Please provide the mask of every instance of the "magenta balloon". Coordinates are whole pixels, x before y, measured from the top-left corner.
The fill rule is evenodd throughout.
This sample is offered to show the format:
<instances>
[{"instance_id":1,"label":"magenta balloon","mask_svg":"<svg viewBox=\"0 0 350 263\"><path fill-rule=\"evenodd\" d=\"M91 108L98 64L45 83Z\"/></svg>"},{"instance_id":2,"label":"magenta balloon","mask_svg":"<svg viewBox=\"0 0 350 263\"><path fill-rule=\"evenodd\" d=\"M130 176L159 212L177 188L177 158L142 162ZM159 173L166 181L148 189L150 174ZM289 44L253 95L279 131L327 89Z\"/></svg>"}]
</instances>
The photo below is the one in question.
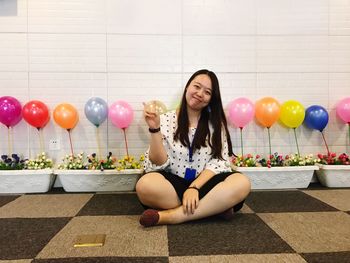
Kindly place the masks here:
<instances>
[{"instance_id":1,"label":"magenta balloon","mask_svg":"<svg viewBox=\"0 0 350 263\"><path fill-rule=\"evenodd\" d=\"M15 126L22 118L22 113L21 115L22 108L20 103L16 98L9 96L5 96L0 98L0 122L7 126L8 127Z\"/></svg>"},{"instance_id":2,"label":"magenta balloon","mask_svg":"<svg viewBox=\"0 0 350 263\"><path fill-rule=\"evenodd\" d=\"M341 118L343 122L350 124L350 97L342 100L337 104L336 109L337 115Z\"/></svg>"},{"instance_id":3,"label":"magenta balloon","mask_svg":"<svg viewBox=\"0 0 350 263\"><path fill-rule=\"evenodd\" d=\"M115 126L122 129L126 128L130 125L133 120L134 113L132 108L127 102L123 101L115 101L109 108L108 114L110 119Z\"/></svg>"},{"instance_id":4,"label":"magenta balloon","mask_svg":"<svg viewBox=\"0 0 350 263\"><path fill-rule=\"evenodd\" d=\"M230 122L236 126L240 128L242 128L248 124L254 117L255 111L255 107L254 105L249 99L245 98L237 98L230 103L228 108L229 118Z\"/></svg>"}]
</instances>

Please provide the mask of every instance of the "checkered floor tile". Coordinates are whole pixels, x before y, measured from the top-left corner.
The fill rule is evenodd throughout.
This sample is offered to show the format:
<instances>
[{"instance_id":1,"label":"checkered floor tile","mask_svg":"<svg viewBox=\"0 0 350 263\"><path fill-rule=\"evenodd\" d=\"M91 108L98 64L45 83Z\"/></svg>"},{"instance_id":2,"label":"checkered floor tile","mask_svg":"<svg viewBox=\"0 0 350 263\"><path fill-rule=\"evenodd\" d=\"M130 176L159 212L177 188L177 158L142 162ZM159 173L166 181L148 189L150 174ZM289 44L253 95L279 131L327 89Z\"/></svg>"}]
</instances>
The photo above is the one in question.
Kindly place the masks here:
<instances>
[{"instance_id":1,"label":"checkered floor tile","mask_svg":"<svg viewBox=\"0 0 350 263\"><path fill-rule=\"evenodd\" d=\"M135 193L83 193L71 194L59 189L43 194L11 195L0 195L0 263L11 262L24 263L119 262L169 262L173 263L192 262L342 262L350 262L350 189L329 189L317 186L302 190L253 191L247 199L243 209L228 221L213 217L178 225L160 226L145 228L139 225L138 219L143 210ZM83 234L106 234L105 246L77 248L72 247L77 236Z\"/></svg>"}]
</instances>

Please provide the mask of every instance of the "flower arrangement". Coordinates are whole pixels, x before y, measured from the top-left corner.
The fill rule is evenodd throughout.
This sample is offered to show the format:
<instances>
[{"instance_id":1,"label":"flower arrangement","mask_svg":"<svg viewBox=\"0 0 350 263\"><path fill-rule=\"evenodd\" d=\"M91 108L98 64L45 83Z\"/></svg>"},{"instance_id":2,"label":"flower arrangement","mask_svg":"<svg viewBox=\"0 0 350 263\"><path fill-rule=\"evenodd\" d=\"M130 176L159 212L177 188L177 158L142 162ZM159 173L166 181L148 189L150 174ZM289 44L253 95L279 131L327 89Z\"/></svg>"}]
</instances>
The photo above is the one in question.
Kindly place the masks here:
<instances>
[{"instance_id":1,"label":"flower arrangement","mask_svg":"<svg viewBox=\"0 0 350 263\"><path fill-rule=\"evenodd\" d=\"M327 154L318 154L317 157L318 155L317 163L328 165L350 165L350 162L349 155L345 153L341 153L338 157L336 153L331 153L331 152Z\"/></svg>"},{"instance_id":2,"label":"flower arrangement","mask_svg":"<svg viewBox=\"0 0 350 263\"><path fill-rule=\"evenodd\" d=\"M233 157L231 161L234 166L239 167L257 167L260 159L260 155L256 155L254 156L251 154L248 154L244 155L238 155Z\"/></svg>"},{"instance_id":3,"label":"flower arrangement","mask_svg":"<svg viewBox=\"0 0 350 263\"><path fill-rule=\"evenodd\" d=\"M6 155L2 155L1 157L0 164L0 170L20 170L24 169L25 165L25 159L21 159L17 154L13 154L10 156Z\"/></svg>"},{"instance_id":4,"label":"flower arrangement","mask_svg":"<svg viewBox=\"0 0 350 263\"><path fill-rule=\"evenodd\" d=\"M115 169L119 171L127 169L141 169L141 164L144 160L144 156L142 154L139 160L137 160L132 156L126 156L122 159L117 160L117 158L113 157L110 151L106 159L99 159L96 154L97 153L93 153L86 157L83 152L76 155L68 154L63 158L62 163L58 167L58 169L83 170L100 170L102 171L106 169L110 170Z\"/></svg>"},{"instance_id":5,"label":"flower arrangement","mask_svg":"<svg viewBox=\"0 0 350 263\"><path fill-rule=\"evenodd\" d=\"M298 154L290 154L285 157L284 166L311 166L316 164L317 160L312 153L304 156L302 156Z\"/></svg>"},{"instance_id":6,"label":"flower arrangement","mask_svg":"<svg viewBox=\"0 0 350 263\"><path fill-rule=\"evenodd\" d=\"M144 160L144 156L142 154L139 159L140 160L134 160L136 159L132 156L124 156L124 158L118 160L117 170L119 171L127 169L140 169L142 164Z\"/></svg>"},{"instance_id":7,"label":"flower arrangement","mask_svg":"<svg viewBox=\"0 0 350 263\"><path fill-rule=\"evenodd\" d=\"M279 155L276 151L276 153L269 155L268 158L263 158L260 160L259 161L260 166L265 167L271 168L272 167L279 167L284 166L284 159L283 155Z\"/></svg>"},{"instance_id":8,"label":"flower arrangement","mask_svg":"<svg viewBox=\"0 0 350 263\"><path fill-rule=\"evenodd\" d=\"M300 154L281 155L277 153L270 155L266 158L262 158L260 155L256 155L248 154L242 156L240 155L233 157L231 161L233 166L240 167L266 167L271 168L271 167L294 166L299 166L314 165L317 160L311 154L304 156L298 155Z\"/></svg>"},{"instance_id":9,"label":"flower arrangement","mask_svg":"<svg viewBox=\"0 0 350 263\"><path fill-rule=\"evenodd\" d=\"M82 170L87 169L86 159L83 152L80 153L76 155L70 154L65 155L63 159L62 158L62 162L59 166L58 164L58 169L78 170Z\"/></svg>"},{"instance_id":10,"label":"flower arrangement","mask_svg":"<svg viewBox=\"0 0 350 263\"><path fill-rule=\"evenodd\" d=\"M112 156L112 152L109 152L105 161L104 159L99 160L96 155L96 153L94 153L89 156L88 157L88 164L87 169L91 170L95 170L99 169L102 171L105 169L116 169L116 165L115 164L117 160L116 158Z\"/></svg>"},{"instance_id":11,"label":"flower arrangement","mask_svg":"<svg viewBox=\"0 0 350 263\"><path fill-rule=\"evenodd\" d=\"M48 158L47 157L45 152L41 152L43 153L38 154L35 159L33 159L25 160L24 165L24 169L33 170L43 169L47 168L51 168L53 167L53 163L52 159Z\"/></svg>"}]
</instances>

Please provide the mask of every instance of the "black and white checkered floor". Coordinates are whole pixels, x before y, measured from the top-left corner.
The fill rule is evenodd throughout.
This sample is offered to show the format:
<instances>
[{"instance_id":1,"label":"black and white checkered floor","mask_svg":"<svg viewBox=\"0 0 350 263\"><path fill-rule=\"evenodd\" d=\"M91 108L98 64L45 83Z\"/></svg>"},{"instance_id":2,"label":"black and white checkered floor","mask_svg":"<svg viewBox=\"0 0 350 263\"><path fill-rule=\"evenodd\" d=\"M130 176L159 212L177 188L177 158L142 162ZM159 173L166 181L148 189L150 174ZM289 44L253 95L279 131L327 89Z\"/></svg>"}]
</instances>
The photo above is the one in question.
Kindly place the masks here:
<instances>
[{"instance_id":1,"label":"black and white checkered floor","mask_svg":"<svg viewBox=\"0 0 350 263\"><path fill-rule=\"evenodd\" d=\"M137 222L143 210L134 193L110 193L106 194L84 193L65 193L60 188L44 194L8 195L0 195L0 263L7 262L25 263L72 262L197 262L346 262L350 262L350 189L329 189L316 185L303 190L253 191L248 198L244 207L231 221L225 221L215 217L179 225L163 226L144 228ZM106 234L105 245L101 247L77 248L73 247L76 236L83 234Z\"/></svg>"}]
</instances>

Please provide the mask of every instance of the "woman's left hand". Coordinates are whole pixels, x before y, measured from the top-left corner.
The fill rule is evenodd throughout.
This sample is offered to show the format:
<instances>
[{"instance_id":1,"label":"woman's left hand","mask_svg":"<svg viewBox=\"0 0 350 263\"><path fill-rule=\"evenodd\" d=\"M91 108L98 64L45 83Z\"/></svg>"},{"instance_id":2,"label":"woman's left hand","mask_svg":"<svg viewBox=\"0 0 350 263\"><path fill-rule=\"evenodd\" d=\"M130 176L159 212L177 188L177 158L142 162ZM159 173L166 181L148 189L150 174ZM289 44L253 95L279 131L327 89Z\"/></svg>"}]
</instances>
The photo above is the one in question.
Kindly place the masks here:
<instances>
[{"instance_id":1,"label":"woman's left hand","mask_svg":"<svg viewBox=\"0 0 350 263\"><path fill-rule=\"evenodd\" d=\"M191 189L187 189L184 193L182 202L184 211L187 214L191 213L193 214L195 210L196 209L198 208L199 200L199 194L198 190L190 188Z\"/></svg>"}]
</instances>

